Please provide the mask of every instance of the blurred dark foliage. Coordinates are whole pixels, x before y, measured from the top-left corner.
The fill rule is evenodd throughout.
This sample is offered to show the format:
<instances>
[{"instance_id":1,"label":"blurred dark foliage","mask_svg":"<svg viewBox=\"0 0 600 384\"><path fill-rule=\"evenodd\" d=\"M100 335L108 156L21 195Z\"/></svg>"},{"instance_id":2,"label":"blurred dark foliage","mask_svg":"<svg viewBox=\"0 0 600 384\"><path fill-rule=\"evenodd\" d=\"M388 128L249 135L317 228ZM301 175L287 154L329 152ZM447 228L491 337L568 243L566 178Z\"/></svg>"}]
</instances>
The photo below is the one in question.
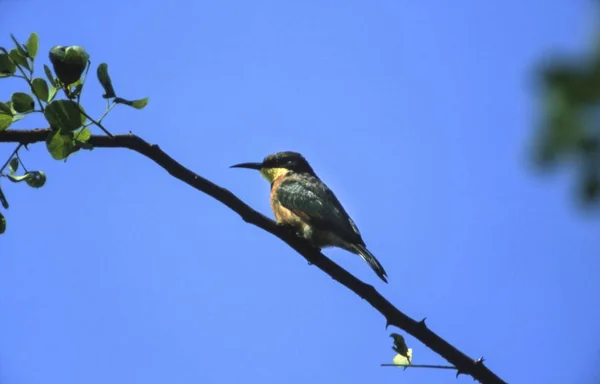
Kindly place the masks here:
<instances>
[{"instance_id":1,"label":"blurred dark foliage","mask_svg":"<svg viewBox=\"0 0 600 384\"><path fill-rule=\"evenodd\" d=\"M555 57L545 61L539 71L543 101L543 109L542 120L536 136L536 162L543 170L556 169L557 164L571 164L577 173L577 197L587 207L600 207L600 36L596 37L589 52L578 57Z\"/></svg>"}]
</instances>

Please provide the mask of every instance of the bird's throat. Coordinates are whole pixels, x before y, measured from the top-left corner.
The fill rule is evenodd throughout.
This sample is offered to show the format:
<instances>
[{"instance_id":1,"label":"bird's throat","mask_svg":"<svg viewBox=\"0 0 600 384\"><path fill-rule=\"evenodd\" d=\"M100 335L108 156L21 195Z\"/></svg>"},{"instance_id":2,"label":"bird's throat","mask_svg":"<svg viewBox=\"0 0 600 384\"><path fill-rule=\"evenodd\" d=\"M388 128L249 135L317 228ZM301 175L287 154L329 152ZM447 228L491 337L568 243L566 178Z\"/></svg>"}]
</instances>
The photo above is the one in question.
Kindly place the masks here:
<instances>
[{"instance_id":1,"label":"bird's throat","mask_svg":"<svg viewBox=\"0 0 600 384\"><path fill-rule=\"evenodd\" d=\"M260 170L261 175L270 183L271 183L276 179L288 173L289 171L288 169L284 168L264 168Z\"/></svg>"}]
</instances>

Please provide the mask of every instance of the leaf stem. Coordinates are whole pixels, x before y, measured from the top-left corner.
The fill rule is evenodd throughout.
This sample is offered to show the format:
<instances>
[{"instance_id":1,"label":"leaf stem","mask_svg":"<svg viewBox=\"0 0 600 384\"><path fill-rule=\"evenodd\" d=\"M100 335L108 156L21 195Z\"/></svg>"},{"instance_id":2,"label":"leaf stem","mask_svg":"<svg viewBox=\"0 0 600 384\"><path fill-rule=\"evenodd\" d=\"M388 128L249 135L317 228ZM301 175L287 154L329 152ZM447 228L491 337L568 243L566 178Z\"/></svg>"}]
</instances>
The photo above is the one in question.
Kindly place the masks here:
<instances>
[{"instance_id":1,"label":"leaf stem","mask_svg":"<svg viewBox=\"0 0 600 384\"><path fill-rule=\"evenodd\" d=\"M410 368L408 367L417 368L422 368L443 369L449 369L456 370L457 368L453 366L439 365L416 364L406 364L408 365L400 364L381 364L382 367L399 367Z\"/></svg>"},{"instance_id":2,"label":"leaf stem","mask_svg":"<svg viewBox=\"0 0 600 384\"><path fill-rule=\"evenodd\" d=\"M105 111L102 115L98 121L98 123L101 123L102 121L117 103L113 102Z\"/></svg>"},{"instance_id":3,"label":"leaf stem","mask_svg":"<svg viewBox=\"0 0 600 384\"><path fill-rule=\"evenodd\" d=\"M86 117L94 124L97 126L106 133L106 135L112 139L114 139L114 137L109 131L105 129L101 123L95 120L85 112L86 111L81 110L81 113Z\"/></svg>"},{"instance_id":4,"label":"leaf stem","mask_svg":"<svg viewBox=\"0 0 600 384\"><path fill-rule=\"evenodd\" d=\"M27 173L28 173L27 169L23 161L20 159L19 152L17 149L14 154L18 160L22 167L26 174Z\"/></svg>"}]
</instances>

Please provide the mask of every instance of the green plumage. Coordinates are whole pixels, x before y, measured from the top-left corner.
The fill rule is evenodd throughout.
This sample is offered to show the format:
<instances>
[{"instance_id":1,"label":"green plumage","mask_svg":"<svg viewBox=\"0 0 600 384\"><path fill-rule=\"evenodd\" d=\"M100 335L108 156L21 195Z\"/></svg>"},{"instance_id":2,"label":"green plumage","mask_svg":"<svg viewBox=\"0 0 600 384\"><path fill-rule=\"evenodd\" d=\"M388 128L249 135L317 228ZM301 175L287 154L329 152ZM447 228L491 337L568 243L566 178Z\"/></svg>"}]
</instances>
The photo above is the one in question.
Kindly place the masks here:
<instances>
[{"instance_id":1,"label":"green plumage","mask_svg":"<svg viewBox=\"0 0 600 384\"><path fill-rule=\"evenodd\" d=\"M357 227L335 195L317 176L304 157L295 152L280 152L266 157L262 163L245 163L234 166L255 169L260 169L261 173L272 183L272 189L271 198L277 201L276 206L280 206L288 210L296 216L291 224L299 226L299 234L312 243L315 247L322 248L332 246L339 247L362 257L382 280L387 282L387 275L383 267L375 257L367 248ZM283 221L292 220L288 218Z\"/></svg>"}]
</instances>

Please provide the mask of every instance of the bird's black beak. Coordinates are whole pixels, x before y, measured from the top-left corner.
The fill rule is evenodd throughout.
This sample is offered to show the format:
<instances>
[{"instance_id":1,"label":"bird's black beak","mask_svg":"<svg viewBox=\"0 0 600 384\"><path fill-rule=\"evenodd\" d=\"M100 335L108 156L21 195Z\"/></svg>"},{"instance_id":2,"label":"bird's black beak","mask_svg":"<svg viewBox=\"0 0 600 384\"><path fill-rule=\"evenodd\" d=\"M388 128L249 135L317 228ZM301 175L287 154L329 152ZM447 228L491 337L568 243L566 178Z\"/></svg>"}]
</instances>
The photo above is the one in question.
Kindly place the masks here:
<instances>
[{"instance_id":1,"label":"bird's black beak","mask_svg":"<svg viewBox=\"0 0 600 384\"><path fill-rule=\"evenodd\" d=\"M240 163L242 164L238 164L230 166L230 168L245 168L249 169L260 170L262 167L262 163Z\"/></svg>"}]
</instances>

